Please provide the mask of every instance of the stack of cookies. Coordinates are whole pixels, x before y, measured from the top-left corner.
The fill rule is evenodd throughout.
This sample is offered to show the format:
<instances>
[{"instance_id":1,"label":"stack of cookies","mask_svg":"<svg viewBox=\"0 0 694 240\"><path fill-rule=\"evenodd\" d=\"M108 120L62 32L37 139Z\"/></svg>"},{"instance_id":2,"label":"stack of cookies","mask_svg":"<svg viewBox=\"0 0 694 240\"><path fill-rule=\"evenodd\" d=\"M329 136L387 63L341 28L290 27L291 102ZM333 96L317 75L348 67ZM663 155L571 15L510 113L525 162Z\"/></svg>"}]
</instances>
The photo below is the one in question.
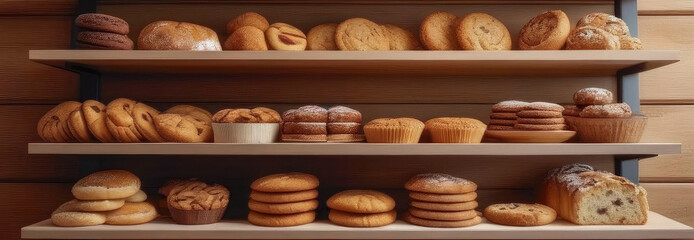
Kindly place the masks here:
<instances>
[{"instance_id":1,"label":"stack of cookies","mask_svg":"<svg viewBox=\"0 0 694 240\"><path fill-rule=\"evenodd\" d=\"M388 195L377 191L367 190L348 190L336 194L328 199L327 204L330 209L329 220L338 225L349 227L378 227L388 225L396 221L395 201Z\"/></svg>"},{"instance_id":2,"label":"stack of cookies","mask_svg":"<svg viewBox=\"0 0 694 240\"><path fill-rule=\"evenodd\" d=\"M514 100L506 100L498 103L492 106L492 112L490 115L490 121L487 127L488 130L513 130L515 125L518 123L517 118L517 113L523 110L528 104L527 102Z\"/></svg>"},{"instance_id":3,"label":"stack of cookies","mask_svg":"<svg viewBox=\"0 0 694 240\"><path fill-rule=\"evenodd\" d=\"M527 104L522 110L516 114L518 123L514 126L514 130L548 131L557 130L564 130L568 129L562 114L565 108L558 104L543 102L533 102Z\"/></svg>"},{"instance_id":4,"label":"stack of cookies","mask_svg":"<svg viewBox=\"0 0 694 240\"><path fill-rule=\"evenodd\" d=\"M319 184L318 179L312 175L303 173L293 172L289 173L275 174L263 177L254 181L251 185L252 190L248 206L250 210L248 217L249 222L256 225L274 227L281 227L301 225L313 222L315 218L315 210L319 204L317 200L318 194L317 188Z\"/></svg>"},{"instance_id":5,"label":"stack of cookies","mask_svg":"<svg viewBox=\"0 0 694 240\"><path fill-rule=\"evenodd\" d=\"M46 142L118 142L127 143L150 142L212 142L213 137L211 123L211 114L203 109L188 105L179 105L171 108L162 114L157 110L143 103L125 98L120 98L114 100L107 105L95 100L88 100L83 103L72 101L63 102L46 113L39 121L37 125L37 131L40 137Z\"/></svg>"},{"instance_id":6,"label":"stack of cookies","mask_svg":"<svg viewBox=\"0 0 694 240\"><path fill-rule=\"evenodd\" d=\"M476 201L477 193L476 194L477 185L471 181L446 174L436 173L417 174L405 184L405 188L410 191L411 204L408 212L403 219L412 224L429 227L435 227L448 228L473 226L480 223L481 219L475 209L479 205Z\"/></svg>"},{"instance_id":7,"label":"stack of cookies","mask_svg":"<svg viewBox=\"0 0 694 240\"><path fill-rule=\"evenodd\" d=\"M360 142L365 140L364 135L359 133L361 129L362 114L358 111L348 107L342 106L335 106L328 109L327 135L328 142Z\"/></svg>"},{"instance_id":8,"label":"stack of cookies","mask_svg":"<svg viewBox=\"0 0 694 240\"><path fill-rule=\"evenodd\" d=\"M282 141L289 142L327 142L327 131L328 111L324 108L314 105L309 105L294 109L286 110L282 115L283 124L282 129Z\"/></svg>"},{"instance_id":9,"label":"stack of cookies","mask_svg":"<svg viewBox=\"0 0 694 240\"><path fill-rule=\"evenodd\" d=\"M95 13L80 14L75 20L75 25L81 29L77 36L77 48L84 49L104 49L127 50L132 50L134 44L132 40L128 38L127 34L129 33L129 24L124 20L120 18L108 15Z\"/></svg>"},{"instance_id":10,"label":"stack of cookies","mask_svg":"<svg viewBox=\"0 0 694 240\"><path fill-rule=\"evenodd\" d=\"M72 188L72 193L76 199L67 202L58 207L51 215L51 219L54 225L66 227L88 226L104 224L117 225L124 225L141 224L154 220L157 216L157 211L153 205L144 201L148 198L144 192L140 190L141 183L139 178L130 172L122 170L108 170L93 173L79 180Z\"/></svg>"}]
</instances>

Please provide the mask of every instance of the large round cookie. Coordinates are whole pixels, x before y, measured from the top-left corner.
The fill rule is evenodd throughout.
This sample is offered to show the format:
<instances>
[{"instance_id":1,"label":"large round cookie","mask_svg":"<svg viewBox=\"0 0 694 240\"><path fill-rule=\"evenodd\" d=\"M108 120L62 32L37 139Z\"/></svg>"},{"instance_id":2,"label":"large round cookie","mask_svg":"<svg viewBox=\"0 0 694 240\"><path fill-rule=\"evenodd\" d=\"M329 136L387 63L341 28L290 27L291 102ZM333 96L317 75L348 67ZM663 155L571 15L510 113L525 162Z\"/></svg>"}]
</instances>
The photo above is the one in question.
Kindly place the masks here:
<instances>
[{"instance_id":1,"label":"large round cookie","mask_svg":"<svg viewBox=\"0 0 694 240\"><path fill-rule=\"evenodd\" d=\"M261 192L253 190L250 194L250 199L255 200L259 202L270 203L284 203L304 201L318 198L318 192L315 188L311 190L291 192L283 192L275 193Z\"/></svg>"},{"instance_id":2,"label":"large round cookie","mask_svg":"<svg viewBox=\"0 0 694 240\"><path fill-rule=\"evenodd\" d=\"M86 13L80 15L76 18L74 23L78 27L94 31L114 33L116 34L127 35L129 32L129 25L126 21L122 19L117 17L104 14L94 13Z\"/></svg>"},{"instance_id":3,"label":"large round cookie","mask_svg":"<svg viewBox=\"0 0 694 240\"><path fill-rule=\"evenodd\" d=\"M337 24L333 23L327 23L325 24L317 25L310 30L307 35L307 50L339 50L335 42L335 33L337 28Z\"/></svg>"},{"instance_id":4,"label":"large round cookie","mask_svg":"<svg viewBox=\"0 0 694 240\"><path fill-rule=\"evenodd\" d=\"M388 35L390 50L418 50L422 49L422 47L417 36L411 32L397 26L390 24L386 24L382 26L385 28Z\"/></svg>"},{"instance_id":5,"label":"large round cookie","mask_svg":"<svg viewBox=\"0 0 694 240\"><path fill-rule=\"evenodd\" d=\"M70 132L68 124L68 120L70 113L80 108L81 103L74 101L67 101L56 106L42 116L37 125L37 131L42 140L46 142L74 142L75 139Z\"/></svg>"},{"instance_id":6,"label":"large round cookie","mask_svg":"<svg viewBox=\"0 0 694 240\"><path fill-rule=\"evenodd\" d=\"M438 194L432 193L414 192L410 192L409 195L410 198L415 200L427 202L451 203L462 202L467 202L475 200L477 197L477 192L472 192L460 194Z\"/></svg>"},{"instance_id":7,"label":"large round cookie","mask_svg":"<svg viewBox=\"0 0 694 240\"><path fill-rule=\"evenodd\" d=\"M430 220L449 221L457 221L468 220L473 218L477 216L477 212L475 210L455 211L435 211L420 209L414 207L410 207L408 213L416 217Z\"/></svg>"},{"instance_id":8,"label":"large round cookie","mask_svg":"<svg viewBox=\"0 0 694 240\"><path fill-rule=\"evenodd\" d=\"M67 120L69 130L72 136L79 142L94 142L94 138L88 128L87 123L84 118L82 112L79 107L78 109L69 114L68 121Z\"/></svg>"},{"instance_id":9,"label":"large round cookie","mask_svg":"<svg viewBox=\"0 0 694 240\"><path fill-rule=\"evenodd\" d=\"M426 210L435 211L461 211L474 210L478 205L477 201L464 202L456 203L439 203L431 202L411 201L410 204L413 207Z\"/></svg>"},{"instance_id":10,"label":"large round cookie","mask_svg":"<svg viewBox=\"0 0 694 240\"><path fill-rule=\"evenodd\" d=\"M472 192L477 189L477 185L473 182L469 180L452 176L448 174L436 173L426 173L424 174L419 174L413 177L405 184L405 188L411 191L428 193L449 194L460 194Z\"/></svg>"},{"instance_id":11,"label":"large round cookie","mask_svg":"<svg viewBox=\"0 0 694 240\"><path fill-rule=\"evenodd\" d=\"M132 143L143 142L145 139L139 132L135 126L134 120L132 116L132 112L136 102L126 98L120 98L112 101L106 106L106 115L107 113L106 125L111 133L119 142Z\"/></svg>"},{"instance_id":12,"label":"large round cookie","mask_svg":"<svg viewBox=\"0 0 694 240\"><path fill-rule=\"evenodd\" d=\"M207 122L199 120L190 115L170 114L159 114L154 119L155 125L158 133L166 140L172 142L182 142L186 143L203 142L212 142L214 137L211 125Z\"/></svg>"},{"instance_id":13,"label":"large round cookie","mask_svg":"<svg viewBox=\"0 0 694 240\"><path fill-rule=\"evenodd\" d=\"M517 226L534 226L545 225L553 222L556 218L557 214L555 210L547 206L540 204L531 204L509 203L507 204L496 204L488 206L484 211L484 216L490 221L499 224Z\"/></svg>"},{"instance_id":14,"label":"large round cookie","mask_svg":"<svg viewBox=\"0 0 694 240\"><path fill-rule=\"evenodd\" d=\"M256 180L251 184L251 189L256 191L265 192L291 192L311 190L317 188L319 184L319 180L314 175L296 172L289 173L274 174L263 177Z\"/></svg>"},{"instance_id":15,"label":"large round cookie","mask_svg":"<svg viewBox=\"0 0 694 240\"><path fill-rule=\"evenodd\" d=\"M133 120L135 124L136 128L142 135L146 139L151 142L165 142L166 140L159 134L157 130L154 122L154 118L159 115L159 111L143 103L136 103L133 109Z\"/></svg>"},{"instance_id":16,"label":"large round cookie","mask_svg":"<svg viewBox=\"0 0 694 240\"><path fill-rule=\"evenodd\" d=\"M266 203L260 202L250 199L248 203L248 206L250 210L262 213L271 214L293 214L298 213L315 210L319 204L317 200L309 200L297 202L277 203Z\"/></svg>"},{"instance_id":17,"label":"large round cookie","mask_svg":"<svg viewBox=\"0 0 694 240\"><path fill-rule=\"evenodd\" d=\"M384 51L390 49L388 36L386 34L385 30L378 24L363 18L352 18L339 23L335 32L335 41L337 46L340 50L363 51L370 51L375 50Z\"/></svg>"},{"instance_id":18,"label":"large round cookie","mask_svg":"<svg viewBox=\"0 0 694 240\"><path fill-rule=\"evenodd\" d=\"M425 18L420 27L420 37L422 45L429 50L457 50L461 49L457 42L456 31L456 25L458 21L458 17L450 13L441 11L432 13Z\"/></svg>"},{"instance_id":19,"label":"large round cookie","mask_svg":"<svg viewBox=\"0 0 694 240\"><path fill-rule=\"evenodd\" d=\"M87 100L81 105L81 110L89 129L93 136L101 142L107 143L112 142L116 142L116 140L110 132L106 124L107 115L106 112L106 106L102 103L98 101L92 100Z\"/></svg>"},{"instance_id":20,"label":"large round cookie","mask_svg":"<svg viewBox=\"0 0 694 240\"><path fill-rule=\"evenodd\" d=\"M415 217L410 214L406 214L403 219L408 222L416 225L428 227L449 228L467 227L476 225L482 222L480 217L475 217L471 219L467 220L457 221L445 221L431 220Z\"/></svg>"},{"instance_id":21,"label":"large round cookie","mask_svg":"<svg viewBox=\"0 0 694 240\"><path fill-rule=\"evenodd\" d=\"M384 226L395 222L397 215L394 210L386 212L380 213L365 214L361 213L353 213L340 211L331 209L329 215L329 220L333 223L343 226L350 227L375 227Z\"/></svg>"},{"instance_id":22,"label":"large round cookie","mask_svg":"<svg viewBox=\"0 0 694 240\"><path fill-rule=\"evenodd\" d=\"M252 224L261 226L276 227L281 227L294 226L306 224L313 222L315 218L315 211L310 211L301 213L293 214L269 214L259 213L254 211L250 211L248 215L248 221Z\"/></svg>"},{"instance_id":23,"label":"large round cookie","mask_svg":"<svg viewBox=\"0 0 694 240\"><path fill-rule=\"evenodd\" d=\"M509 31L503 23L489 14L481 13L472 13L465 16L459 23L456 30L456 35L458 43L463 50L511 50L512 44Z\"/></svg>"},{"instance_id":24,"label":"large round cookie","mask_svg":"<svg viewBox=\"0 0 694 240\"><path fill-rule=\"evenodd\" d=\"M334 195L327 200L327 206L332 209L352 213L378 213L387 212L393 210L395 206L395 201L388 195L377 191L367 190L347 190Z\"/></svg>"},{"instance_id":25,"label":"large round cookie","mask_svg":"<svg viewBox=\"0 0 694 240\"><path fill-rule=\"evenodd\" d=\"M569 35L571 28L570 22L568 17L562 10L554 10L550 11L547 11L532 18L529 22L524 25L519 34L518 39L519 48L523 50L558 50L562 49Z\"/></svg>"},{"instance_id":26,"label":"large round cookie","mask_svg":"<svg viewBox=\"0 0 694 240\"><path fill-rule=\"evenodd\" d=\"M133 41L125 35L103 32L99 32L81 31L78 35L76 40L81 43L107 49L126 50L132 50L134 46Z\"/></svg>"}]
</instances>

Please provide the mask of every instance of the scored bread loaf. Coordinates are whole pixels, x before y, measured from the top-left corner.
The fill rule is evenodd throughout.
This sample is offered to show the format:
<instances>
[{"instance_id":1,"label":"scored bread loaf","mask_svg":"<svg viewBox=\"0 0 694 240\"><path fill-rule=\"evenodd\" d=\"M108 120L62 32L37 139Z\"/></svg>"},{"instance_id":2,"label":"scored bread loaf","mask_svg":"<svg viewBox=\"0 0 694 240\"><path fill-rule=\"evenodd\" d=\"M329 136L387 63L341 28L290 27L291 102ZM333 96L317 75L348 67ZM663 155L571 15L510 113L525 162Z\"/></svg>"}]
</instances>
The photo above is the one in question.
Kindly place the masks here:
<instances>
[{"instance_id":1,"label":"scored bread loaf","mask_svg":"<svg viewBox=\"0 0 694 240\"><path fill-rule=\"evenodd\" d=\"M645 224L648 216L648 205L645 189L632 183L628 179L603 171L594 171L590 166L583 164L572 164L550 171L544 181L539 192L539 202L556 210L559 217L576 224L586 225L597 224Z\"/></svg>"}]
</instances>

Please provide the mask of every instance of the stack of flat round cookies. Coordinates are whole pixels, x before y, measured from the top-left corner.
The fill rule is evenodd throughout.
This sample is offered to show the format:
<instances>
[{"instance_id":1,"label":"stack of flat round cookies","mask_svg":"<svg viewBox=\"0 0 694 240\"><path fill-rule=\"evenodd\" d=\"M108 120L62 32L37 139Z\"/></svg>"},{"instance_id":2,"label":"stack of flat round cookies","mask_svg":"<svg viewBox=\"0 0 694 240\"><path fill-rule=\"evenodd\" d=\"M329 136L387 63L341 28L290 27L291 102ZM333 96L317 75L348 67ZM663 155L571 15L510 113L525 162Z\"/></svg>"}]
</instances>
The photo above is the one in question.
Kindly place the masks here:
<instances>
[{"instance_id":1,"label":"stack of flat round cookies","mask_svg":"<svg viewBox=\"0 0 694 240\"><path fill-rule=\"evenodd\" d=\"M568 128L561 112L565 110L561 105L545 102L533 102L527 104L523 110L517 113L518 118L517 119L518 123L514 126L515 130L547 131L558 130L567 130Z\"/></svg>"},{"instance_id":2,"label":"stack of flat round cookies","mask_svg":"<svg viewBox=\"0 0 694 240\"><path fill-rule=\"evenodd\" d=\"M293 172L291 173L285 173L269 175L256 180L251 185L252 190L248 205L250 209L248 217L249 222L256 225L274 227L281 227L301 225L313 222L315 218L315 210L319 204L317 200L318 194L317 188L319 184L318 179L312 175L303 173Z\"/></svg>"},{"instance_id":3,"label":"stack of flat round cookies","mask_svg":"<svg viewBox=\"0 0 694 240\"><path fill-rule=\"evenodd\" d=\"M153 205L144 201L148 198L144 192L140 190L141 183L139 178L130 172L122 170L108 170L93 173L79 180L72 188L72 193L76 199L67 202L58 207L51 215L51 219L54 225L66 227L88 226L104 224L117 225L124 225L141 224L154 220L157 216L157 211Z\"/></svg>"},{"instance_id":4,"label":"stack of flat round cookies","mask_svg":"<svg viewBox=\"0 0 694 240\"><path fill-rule=\"evenodd\" d=\"M490 115L490 121L487 130L514 130L514 125L518 123L516 114L524 109L528 104L527 102L514 100L506 100L498 103L492 106L492 112Z\"/></svg>"},{"instance_id":5,"label":"stack of flat round cookies","mask_svg":"<svg viewBox=\"0 0 694 240\"><path fill-rule=\"evenodd\" d=\"M348 190L336 194L328 199L327 204L330 209L329 220L338 225L349 227L378 227L388 225L396 221L395 201L389 196L381 192L370 190Z\"/></svg>"},{"instance_id":6,"label":"stack of flat round cookies","mask_svg":"<svg viewBox=\"0 0 694 240\"><path fill-rule=\"evenodd\" d=\"M404 185L410 192L411 203L408 213L404 216L404 220L412 224L429 227L435 227L448 228L473 226L478 224L482 221L475 210L478 205L476 201L477 193L476 194L477 185L471 181L446 174L436 173L417 174Z\"/></svg>"},{"instance_id":7,"label":"stack of flat round cookies","mask_svg":"<svg viewBox=\"0 0 694 240\"><path fill-rule=\"evenodd\" d=\"M86 13L78 16L74 21L75 25L81 29L77 36L77 42L76 47L80 49L116 50L132 50L134 46L133 42L127 35L129 32L129 24L124 20L117 17L104 14L94 13Z\"/></svg>"}]
</instances>

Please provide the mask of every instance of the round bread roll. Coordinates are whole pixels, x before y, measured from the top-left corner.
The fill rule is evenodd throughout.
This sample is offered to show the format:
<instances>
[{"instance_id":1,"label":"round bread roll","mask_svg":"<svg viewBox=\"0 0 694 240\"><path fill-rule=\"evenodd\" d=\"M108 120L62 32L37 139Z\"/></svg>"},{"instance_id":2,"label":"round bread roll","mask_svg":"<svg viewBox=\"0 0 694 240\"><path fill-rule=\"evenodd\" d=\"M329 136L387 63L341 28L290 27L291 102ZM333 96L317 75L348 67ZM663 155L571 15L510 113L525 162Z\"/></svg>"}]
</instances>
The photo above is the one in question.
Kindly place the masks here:
<instances>
[{"instance_id":1,"label":"round bread roll","mask_svg":"<svg viewBox=\"0 0 694 240\"><path fill-rule=\"evenodd\" d=\"M531 19L521 30L518 37L519 48L523 50L558 50L563 47L570 33L571 27L568 17L562 10L554 10L542 13Z\"/></svg>"},{"instance_id":2,"label":"round bread roll","mask_svg":"<svg viewBox=\"0 0 694 240\"><path fill-rule=\"evenodd\" d=\"M121 208L111 211L105 213L106 219L105 223L113 225L128 225L141 224L146 223L153 220L157 217L157 212L155 208L151 203L145 202L139 202L137 203L125 203Z\"/></svg>"},{"instance_id":3,"label":"round bread roll","mask_svg":"<svg viewBox=\"0 0 694 240\"><path fill-rule=\"evenodd\" d=\"M599 28L591 27L588 26L575 29L569 36L566 42L566 50L617 50L621 48L619 37Z\"/></svg>"},{"instance_id":4,"label":"round bread roll","mask_svg":"<svg viewBox=\"0 0 694 240\"><path fill-rule=\"evenodd\" d=\"M138 38L138 49L145 50L182 50L205 51L221 51L222 49L219 39L215 31L209 28L199 25L185 22L167 21L157 21L149 24L142 29Z\"/></svg>"},{"instance_id":5,"label":"round bread roll","mask_svg":"<svg viewBox=\"0 0 694 240\"><path fill-rule=\"evenodd\" d=\"M254 12L246 12L232 19L227 23L226 28L228 34L231 34L235 32L239 29L246 26L251 26L257 28L262 31L266 31L269 26L269 23L266 18L259 14Z\"/></svg>"},{"instance_id":6,"label":"round bread roll","mask_svg":"<svg viewBox=\"0 0 694 240\"><path fill-rule=\"evenodd\" d=\"M106 170L90 174L80 180L73 186L72 191L75 198L82 200L97 200L120 199L129 197L137 193L140 189L141 183L139 178L130 172L122 170Z\"/></svg>"},{"instance_id":7,"label":"round bread roll","mask_svg":"<svg viewBox=\"0 0 694 240\"><path fill-rule=\"evenodd\" d=\"M589 26L602 29L614 35L619 36L630 36L630 31L626 23L621 19L613 15L605 13L591 13L581 18L577 23L576 28L580 28L582 27Z\"/></svg>"},{"instance_id":8,"label":"round bread roll","mask_svg":"<svg viewBox=\"0 0 694 240\"><path fill-rule=\"evenodd\" d=\"M51 215L51 219L53 224L57 226L66 227L71 227L88 226L99 225L105 223L106 219L105 213L97 212L80 212L80 211L75 204L75 200L73 200L68 202L64 203L55 210Z\"/></svg>"},{"instance_id":9,"label":"round bread roll","mask_svg":"<svg viewBox=\"0 0 694 240\"><path fill-rule=\"evenodd\" d=\"M265 34L262 30L252 26L246 26L239 28L230 35L227 39L224 44L224 50L248 50L263 51L268 50L267 44L265 38Z\"/></svg>"}]
</instances>

